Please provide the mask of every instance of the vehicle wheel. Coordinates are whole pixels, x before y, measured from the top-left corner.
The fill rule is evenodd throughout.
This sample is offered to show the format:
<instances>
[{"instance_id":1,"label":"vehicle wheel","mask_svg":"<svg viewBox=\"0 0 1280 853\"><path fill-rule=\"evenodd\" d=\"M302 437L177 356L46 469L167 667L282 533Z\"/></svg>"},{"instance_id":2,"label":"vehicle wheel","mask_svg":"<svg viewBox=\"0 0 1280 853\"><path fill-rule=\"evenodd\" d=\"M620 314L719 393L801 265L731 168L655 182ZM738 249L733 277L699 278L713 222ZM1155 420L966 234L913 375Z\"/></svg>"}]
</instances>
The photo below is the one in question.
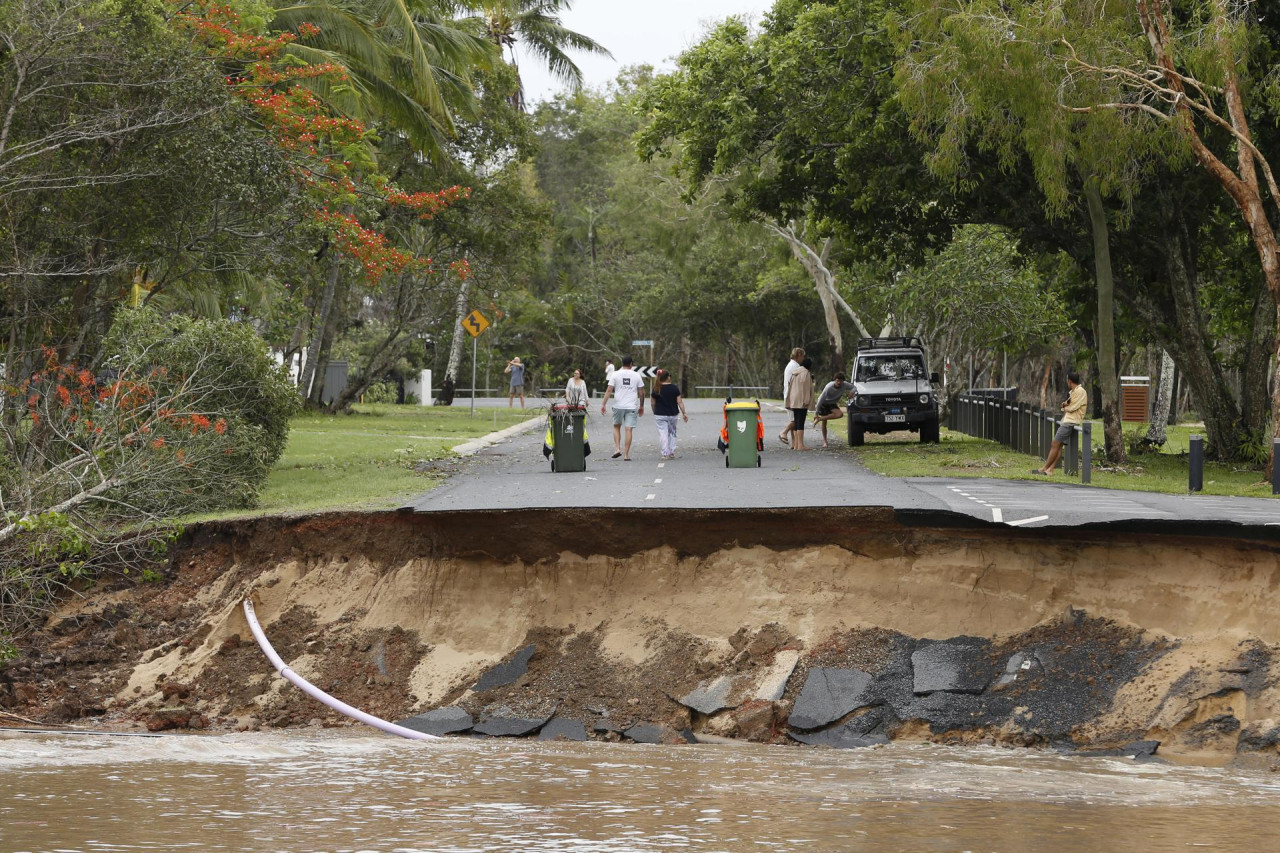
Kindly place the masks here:
<instances>
[{"instance_id":1,"label":"vehicle wheel","mask_svg":"<svg viewBox=\"0 0 1280 853\"><path fill-rule=\"evenodd\" d=\"M848 442L850 446L863 446L865 439L865 429L863 426L850 424L848 435Z\"/></svg>"},{"instance_id":2,"label":"vehicle wheel","mask_svg":"<svg viewBox=\"0 0 1280 853\"><path fill-rule=\"evenodd\" d=\"M940 443L940 426L937 420L923 423L920 428L920 439L921 443Z\"/></svg>"}]
</instances>

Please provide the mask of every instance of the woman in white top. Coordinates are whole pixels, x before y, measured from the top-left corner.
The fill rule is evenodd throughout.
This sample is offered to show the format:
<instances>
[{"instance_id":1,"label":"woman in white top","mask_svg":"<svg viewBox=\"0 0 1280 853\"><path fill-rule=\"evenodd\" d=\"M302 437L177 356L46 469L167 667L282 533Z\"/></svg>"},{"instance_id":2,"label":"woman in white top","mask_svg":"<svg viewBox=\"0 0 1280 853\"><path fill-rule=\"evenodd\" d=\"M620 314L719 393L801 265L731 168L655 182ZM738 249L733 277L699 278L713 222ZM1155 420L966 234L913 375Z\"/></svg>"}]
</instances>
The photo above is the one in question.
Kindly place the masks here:
<instances>
[{"instance_id":1,"label":"woman in white top","mask_svg":"<svg viewBox=\"0 0 1280 853\"><path fill-rule=\"evenodd\" d=\"M565 388L564 394L567 404L573 406L586 406L589 401L589 392L580 369L575 369Z\"/></svg>"}]
</instances>

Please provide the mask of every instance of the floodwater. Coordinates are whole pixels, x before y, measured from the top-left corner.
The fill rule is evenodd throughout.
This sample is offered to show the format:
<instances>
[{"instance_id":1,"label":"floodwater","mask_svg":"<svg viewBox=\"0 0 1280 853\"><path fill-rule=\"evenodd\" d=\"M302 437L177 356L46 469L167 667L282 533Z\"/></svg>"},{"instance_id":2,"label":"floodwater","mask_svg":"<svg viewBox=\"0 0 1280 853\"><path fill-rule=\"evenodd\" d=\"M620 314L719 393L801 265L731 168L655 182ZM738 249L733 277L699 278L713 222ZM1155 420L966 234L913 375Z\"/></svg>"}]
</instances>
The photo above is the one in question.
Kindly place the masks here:
<instances>
[{"instance_id":1,"label":"floodwater","mask_svg":"<svg viewBox=\"0 0 1280 853\"><path fill-rule=\"evenodd\" d=\"M223 736L107 737L0 734L0 851L442 851L561 851L619 853L634 851L1070 851L1276 850L1280 803L1280 778L1273 774L1064 756L1045 752L896 744L880 749L840 751L746 745L673 747L458 739L426 743L324 731Z\"/></svg>"}]
</instances>

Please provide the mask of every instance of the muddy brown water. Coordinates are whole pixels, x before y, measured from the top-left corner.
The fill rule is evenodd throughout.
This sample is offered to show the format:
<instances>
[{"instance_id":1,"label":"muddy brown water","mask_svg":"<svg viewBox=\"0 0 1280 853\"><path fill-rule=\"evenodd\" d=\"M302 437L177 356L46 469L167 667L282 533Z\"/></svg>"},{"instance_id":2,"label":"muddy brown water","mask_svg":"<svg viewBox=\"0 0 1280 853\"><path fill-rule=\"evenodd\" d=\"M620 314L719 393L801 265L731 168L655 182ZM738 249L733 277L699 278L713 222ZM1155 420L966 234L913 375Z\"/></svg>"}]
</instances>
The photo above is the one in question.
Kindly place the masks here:
<instances>
[{"instance_id":1,"label":"muddy brown water","mask_svg":"<svg viewBox=\"0 0 1280 853\"><path fill-rule=\"evenodd\" d=\"M256 851L627 851L1071 851L1271 850L1280 809L1280 778L1268 773L1142 763L1020 750L904 744L859 751L801 750L757 745L664 747L457 740L425 744L346 732L292 733L211 736L95 737L0 734L0 850L9 851L251 850Z\"/></svg>"}]
</instances>

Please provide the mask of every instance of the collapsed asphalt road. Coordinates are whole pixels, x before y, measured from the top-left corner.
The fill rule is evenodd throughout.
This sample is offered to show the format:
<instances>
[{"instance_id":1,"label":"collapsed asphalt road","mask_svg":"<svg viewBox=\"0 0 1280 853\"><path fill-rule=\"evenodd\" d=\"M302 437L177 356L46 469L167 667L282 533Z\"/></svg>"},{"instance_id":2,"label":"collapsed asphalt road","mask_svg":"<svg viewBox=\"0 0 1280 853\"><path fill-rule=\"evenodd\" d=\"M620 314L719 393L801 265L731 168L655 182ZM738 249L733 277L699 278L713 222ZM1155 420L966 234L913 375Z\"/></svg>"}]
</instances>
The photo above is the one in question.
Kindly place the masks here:
<instances>
[{"instance_id":1,"label":"collapsed asphalt road","mask_svg":"<svg viewBox=\"0 0 1280 853\"><path fill-rule=\"evenodd\" d=\"M1082 486L1061 476L1042 482L949 478L893 478L870 473L845 446L843 420L831 424L831 448L823 449L816 429L807 431L810 452L793 452L776 439L789 416L775 406L764 405L765 451L760 469L727 469L715 443L723 421L721 400L687 400L690 421L680 425L677 459L661 461L653 419L647 412L636 430L631 462L611 459L612 435L610 417L600 415L597 401L590 409L587 427L593 451L585 472L554 474L541 452L542 427L507 438L478 452L450 482L404 507L421 512L464 509L506 509L562 507L701 508L891 506L904 521L931 523L936 514L964 516L978 521L1030 527L1072 527L1091 524L1135 525L1140 529L1179 529L1188 521L1210 528L1244 526L1280 536L1280 500L1126 492ZM900 433L904 442L915 439L910 433Z\"/></svg>"},{"instance_id":2,"label":"collapsed asphalt road","mask_svg":"<svg viewBox=\"0 0 1280 853\"><path fill-rule=\"evenodd\" d=\"M351 724L277 677L251 637L239 602L251 596L266 634L290 667L343 702L392 721L428 713L423 723L476 734L674 742L721 738L850 748L892 739L1151 752L1216 762L1241 761L1280 768L1280 622L1269 604L1280 581L1280 552L1271 541L1104 530L902 524L890 509L546 509L357 513L215 522L189 528L162 583L117 584L70 599L0 672L0 709L29 720L52 724L96 718L102 726L214 729Z\"/></svg>"}]
</instances>

